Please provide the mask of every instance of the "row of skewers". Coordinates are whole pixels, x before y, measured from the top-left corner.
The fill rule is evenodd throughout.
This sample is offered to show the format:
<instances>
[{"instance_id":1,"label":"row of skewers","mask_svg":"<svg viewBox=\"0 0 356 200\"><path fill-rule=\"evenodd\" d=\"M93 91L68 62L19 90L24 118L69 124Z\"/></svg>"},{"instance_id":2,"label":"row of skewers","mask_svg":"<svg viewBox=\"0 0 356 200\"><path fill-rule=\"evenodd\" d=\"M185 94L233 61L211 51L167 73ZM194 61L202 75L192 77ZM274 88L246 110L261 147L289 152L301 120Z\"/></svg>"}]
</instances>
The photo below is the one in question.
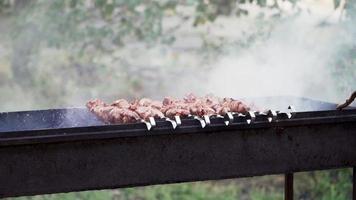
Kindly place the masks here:
<instances>
[{"instance_id":1,"label":"row of skewers","mask_svg":"<svg viewBox=\"0 0 356 200\"><path fill-rule=\"evenodd\" d=\"M163 119L171 123L174 129L181 124L181 118L192 118L198 120L200 123L202 128L210 124L210 117L225 118L225 125L228 125L232 123L234 119L234 115L247 117L247 123L250 123L254 121L256 112L260 114L268 115L269 121L273 121L277 114L275 111L261 111L253 105L248 105L240 100L236 100L231 98L221 98L211 95L207 95L203 97L199 97L193 94L188 94L182 99L177 99L170 97L165 97L162 102L144 98L136 100L130 102L124 99L119 99L109 104L97 99L89 101L86 105L89 110L94 113L103 121L108 124L144 122L148 130L157 125L156 124L156 119Z\"/></svg>"}]
</instances>

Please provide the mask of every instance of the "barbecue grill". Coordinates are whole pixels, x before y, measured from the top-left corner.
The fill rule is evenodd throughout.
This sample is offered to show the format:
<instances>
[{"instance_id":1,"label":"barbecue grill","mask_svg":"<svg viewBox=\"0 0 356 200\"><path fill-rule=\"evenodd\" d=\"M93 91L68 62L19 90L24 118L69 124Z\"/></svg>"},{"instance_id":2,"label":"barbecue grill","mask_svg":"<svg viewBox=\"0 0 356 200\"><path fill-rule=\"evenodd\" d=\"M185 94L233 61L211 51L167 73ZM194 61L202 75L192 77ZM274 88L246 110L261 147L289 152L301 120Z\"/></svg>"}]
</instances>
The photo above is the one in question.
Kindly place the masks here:
<instances>
[{"instance_id":1,"label":"barbecue grill","mask_svg":"<svg viewBox=\"0 0 356 200\"><path fill-rule=\"evenodd\" d=\"M209 118L210 124L202 126L202 119L194 117L181 119L181 124L174 129L172 122L162 119L156 121L156 125L148 131L146 123L106 125L93 114L84 108L57 109L0 113L0 197L6 197L101 189L106 189L183 182L245 177L274 174L286 174L286 199L293 199L293 172L352 167L356 166L356 109L335 110L336 104L296 97L267 97L248 100L272 109L266 113L254 112L245 115L237 114L230 116Z\"/></svg>"}]
</instances>

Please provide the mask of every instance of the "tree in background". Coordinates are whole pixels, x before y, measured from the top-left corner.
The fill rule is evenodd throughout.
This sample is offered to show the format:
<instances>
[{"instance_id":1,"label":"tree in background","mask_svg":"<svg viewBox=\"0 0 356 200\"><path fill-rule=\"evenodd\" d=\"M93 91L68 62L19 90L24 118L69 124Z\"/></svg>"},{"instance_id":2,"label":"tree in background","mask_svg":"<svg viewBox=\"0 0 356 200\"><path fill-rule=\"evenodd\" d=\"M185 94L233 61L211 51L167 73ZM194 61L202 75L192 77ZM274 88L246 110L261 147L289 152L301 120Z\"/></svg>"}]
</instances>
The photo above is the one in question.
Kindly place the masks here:
<instances>
[{"instance_id":1,"label":"tree in background","mask_svg":"<svg viewBox=\"0 0 356 200\"><path fill-rule=\"evenodd\" d=\"M64 0L60 1L36 0L0 0L0 15L12 24L7 31L11 37L9 48L12 53L11 60L12 82L18 84L23 88L23 92L33 93L41 98L36 103L51 107L61 105L69 92L79 92L74 90L76 86L88 91L95 86L97 90L107 90L107 85L114 85L118 88L123 87L124 94L128 96L134 96L133 91L140 91L143 83L147 84L153 81L138 74L146 71L135 69L124 57L120 62L119 70L124 74L120 77L111 77L114 71L109 67L102 66L95 60L102 55L112 55L119 49L123 49L131 43L142 43L148 48L157 44L170 46L174 44L177 38L176 33L182 25L187 25L193 29L198 29L205 25L214 23L221 17L229 17L236 18L251 15L247 5L253 4L263 9L276 10L275 18L283 18L283 11L276 0L269 4L264 0L121 0ZM334 199L345 199L345 195L339 192L349 187L350 171L344 170L337 173L330 173L308 174L302 177L304 183L297 186L303 198L321 198L324 193L328 195L332 193ZM336 61L339 67L335 69L336 76L340 76L340 81L345 81L343 86L350 84L345 80L353 80L356 75L355 64L355 44L345 46L342 57ZM42 54L41 49L64 49L68 55L64 56L67 60L65 66L58 67L48 66L49 70L44 73L37 66ZM122 193L134 196L130 199L142 199L146 196L165 195L175 194L177 190L157 191L149 189L141 193L131 194L129 189ZM349 23L354 26L356 18L356 1L348 0L343 8L347 18L344 23ZM218 52L225 43L206 41L204 51L212 49L213 53ZM164 18L173 18L177 21L168 28L163 26ZM239 45L246 46L254 40L255 34L244 41L240 41ZM182 186L173 186L178 188L181 193L195 193ZM334 4L337 9L342 5L340 0L335 0ZM297 7L298 0L288 0L293 6ZM340 71L347 71L348 78L339 75ZM237 195L229 187L232 199ZM72 77L75 82L68 84L67 80ZM263 199L261 195L252 195L256 199ZM186 12L180 8L190 8L191 12ZM267 21L262 21L266 27L270 26ZM49 80L47 72L54 76ZM120 80L121 82L110 81L112 79ZM12 87L9 94L13 94ZM119 93L115 91L109 95ZM198 197L205 196L199 193ZM88 98L95 93L83 98ZM354 31L353 26L349 30ZM207 35L201 35L205 39ZM268 31L263 33L268 35Z\"/></svg>"}]
</instances>

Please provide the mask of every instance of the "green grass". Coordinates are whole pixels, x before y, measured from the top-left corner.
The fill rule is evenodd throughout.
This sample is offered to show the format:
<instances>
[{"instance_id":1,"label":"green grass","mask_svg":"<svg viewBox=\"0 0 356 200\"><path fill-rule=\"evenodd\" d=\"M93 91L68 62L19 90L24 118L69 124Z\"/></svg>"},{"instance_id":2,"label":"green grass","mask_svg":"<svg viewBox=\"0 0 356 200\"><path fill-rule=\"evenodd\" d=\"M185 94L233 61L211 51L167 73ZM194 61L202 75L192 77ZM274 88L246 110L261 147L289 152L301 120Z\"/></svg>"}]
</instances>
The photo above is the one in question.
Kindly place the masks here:
<instances>
[{"instance_id":1,"label":"green grass","mask_svg":"<svg viewBox=\"0 0 356 200\"><path fill-rule=\"evenodd\" d=\"M117 190L107 190L87 192L83 192L49 195L42 195L30 197L8 198L15 200L25 200L29 199L34 200L104 200L108 199L119 200L192 200L190 199L199 200L234 200L239 199L240 190L233 183L227 184L214 184L210 182L206 182L204 183L191 183L179 184L161 185L145 187L123 189Z\"/></svg>"},{"instance_id":2,"label":"green grass","mask_svg":"<svg viewBox=\"0 0 356 200\"><path fill-rule=\"evenodd\" d=\"M262 188L260 189L252 189L251 193L250 191L250 196L251 200L282 200L283 198L283 193L272 190L274 191L267 191L266 189Z\"/></svg>"},{"instance_id":3,"label":"green grass","mask_svg":"<svg viewBox=\"0 0 356 200\"><path fill-rule=\"evenodd\" d=\"M122 190L121 195L118 199L127 200L139 199L150 200L188 200L192 199L199 200L234 200L239 198L239 189L232 184L224 185L220 185L208 183L190 183L186 184L177 184L158 186L147 187L136 189L128 189Z\"/></svg>"},{"instance_id":4,"label":"green grass","mask_svg":"<svg viewBox=\"0 0 356 200\"><path fill-rule=\"evenodd\" d=\"M352 169L339 169L337 170L322 171L310 172L298 173L295 177L295 191L297 199L310 199L333 200L344 200L351 199L352 187Z\"/></svg>"}]
</instances>

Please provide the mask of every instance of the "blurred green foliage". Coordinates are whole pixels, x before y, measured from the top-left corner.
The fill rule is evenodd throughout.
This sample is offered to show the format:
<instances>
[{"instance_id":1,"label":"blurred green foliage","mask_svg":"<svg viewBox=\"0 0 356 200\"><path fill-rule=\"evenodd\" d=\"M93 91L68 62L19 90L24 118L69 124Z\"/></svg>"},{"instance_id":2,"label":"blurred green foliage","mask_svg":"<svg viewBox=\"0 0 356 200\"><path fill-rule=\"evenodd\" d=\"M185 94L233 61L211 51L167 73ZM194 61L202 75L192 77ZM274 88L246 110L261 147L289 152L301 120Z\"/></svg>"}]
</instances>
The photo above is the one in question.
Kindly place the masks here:
<instances>
[{"instance_id":1,"label":"blurred green foliage","mask_svg":"<svg viewBox=\"0 0 356 200\"><path fill-rule=\"evenodd\" d=\"M272 192L268 192L263 188L261 189L252 189L252 191L250 197L251 200L282 200L284 198L282 193Z\"/></svg>"},{"instance_id":2,"label":"blurred green foliage","mask_svg":"<svg viewBox=\"0 0 356 200\"><path fill-rule=\"evenodd\" d=\"M19 28L25 28L30 25L35 27L38 34L45 39L48 45L56 47L75 45L82 51L91 45L104 51L112 51L114 48L125 45L128 40L133 41L143 41L149 44L160 42L169 44L174 41L174 35L172 30L164 31L162 28L162 21L164 17L174 14L184 21L190 19L194 20L192 26L197 26L202 25L208 22L213 22L220 16L242 15L249 14L247 10L242 8L244 4L255 3L262 7L267 6L266 0L177 0L133 0L129 1L125 0L94 0L90 1L74 0L55 1L37 0L29 0L27 4L27 11L18 23ZM195 7L195 12L190 14L181 14L176 10L180 6L190 6ZM0 7L9 8L9 1L5 1ZM25 17L29 13L33 12L36 11L36 15L29 17ZM275 0L274 8L278 5ZM290 1L295 2L298 0L291 0Z\"/></svg>"},{"instance_id":3,"label":"blurred green foliage","mask_svg":"<svg viewBox=\"0 0 356 200\"><path fill-rule=\"evenodd\" d=\"M238 199L239 195L239 189L232 184L224 185L205 184L197 183L190 183L186 184L176 184L160 186L155 186L142 188L137 190L131 189L122 190L121 198L119 194L118 199L122 199L129 200L133 199L156 200L187 200L191 199L202 200L233 200Z\"/></svg>"},{"instance_id":4,"label":"blurred green foliage","mask_svg":"<svg viewBox=\"0 0 356 200\"><path fill-rule=\"evenodd\" d=\"M208 184L200 183L188 183L186 184L174 184L166 185L124 189L120 190L108 191L83 192L75 193L62 194L50 195L46 195L31 197L26 197L14 198L12 199L23 200L29 199L36 200L55 200L59 199L68 200L76 199L81 200L102 200L106 199L119 200L192 200L234 200L239 199L239 189L235 185L231 184L232 183L223 185L207 183Z\"/></svg>"},{"instance_id":5,"label":"blurred green foliage","mask_svg":"<svg viewBox=\"0 0 356 200\"><path fill-rule=\"evenodd\" d=\"M279 10L273 17L280 17L279 13L283 12L276 0L270 1L273 3L268 5L266 0L119 0L67 0L59 1L37 0L0 0L0 14L10 19L12 26L5 27L11 38L8 47L12 52L10 64L11 74L3 78L8 84L12 81L24 88L36 88L41 95L48 97L49 102L57 102L53 105L64 104L60 97L64 95L70 95L65 88L74 85L79 87L90 88L97 82L103 81L100 77L109 77L109 80L114 80L119 76L123 83L120 91L133 98L136 94L130 88L136 89L140 94L144 89L144 78L130 72L130 68L122 66L130 64L127 57L117 56L117 52L130 44L144 43L147 48L160 44L169 46L174 44L177 39L177 32L181 26L188 25L192 29L198 29L205 25L214 23L220 17L240 17L250 14L245 5L253 4L265 9ZM273 26L273 19L268 21L262 19L260 23L261 30L238 41L231 41L223 38L211 39L211 35L207 32L200 34L202 45L199 53L204 57L203 62L215 61L217 56L224 53L226 46L233 45L243 48L247 47L255 41L268 36L268 28ZM47 75L37 69L43 56L41 50L47 48L67 51L68 66L77 66L73 69L66 68L72 73L65 79L78 80L69 85L61 85L63 81L56 82L46 79ZM338 64L340 68L334 71L336 75L345 68L351 72L343 79L345 83L341 87L349 84L355 72L350 66L354 61L354 47L350 43L350 47L345 49L345 55L352 55L342 57ZM123 74L117 75L108 69L106 63L97 60L102 56L115 55L116 60L112 61L118 64L116 71L122 70ZM355 3L348 0L344 10L353 9ZM50 92L48 88L58 87L58 90ZM299 0L287 0L294 5ZM351 17L353 12L345 12ZM335 7L339 6L339 2L335 2ZM187 13L183 8L189 8ZM164 19L174 19L169 22ZM172 21L178 21L171 25ZM62 74L60 69L57 73Z\"/></svg>"},{"instance_id":6,"label":"blurred green foliage","mask_svg":"<svg viewBox=\"0 0 356 200\"><path fill-rule=\"evenodd\" d=\"M238 181L241 179L209 182L202 182L175 184L162 185L112 190L92 191L72 193L36 196L30 197L8 198L14 200L58 200L56 199L70 200L74 199L81 200L101 199L122 200L283 200L283 181L279 182L273 181L272 177L255 177ZM294 183L295 199L306 200L312 200L316 199L327 200L342 200L351 199L352 190L352 175L350 169L338 169L340 170L322 171L296 173Z\"/></svg>"},{"instance_id":7,"label":"blurred green foliage","mask_svg":"<svg viewBox=\"0 0 356 200\"><path fill-rule=\"evenodd\" d=\"M311 172L298 173L295 179L295 190L297 194L297 199L312 199L335 200L344 200L352 198L352 169L340 169L338 170Z\"/></svg>"}]
</instances>

